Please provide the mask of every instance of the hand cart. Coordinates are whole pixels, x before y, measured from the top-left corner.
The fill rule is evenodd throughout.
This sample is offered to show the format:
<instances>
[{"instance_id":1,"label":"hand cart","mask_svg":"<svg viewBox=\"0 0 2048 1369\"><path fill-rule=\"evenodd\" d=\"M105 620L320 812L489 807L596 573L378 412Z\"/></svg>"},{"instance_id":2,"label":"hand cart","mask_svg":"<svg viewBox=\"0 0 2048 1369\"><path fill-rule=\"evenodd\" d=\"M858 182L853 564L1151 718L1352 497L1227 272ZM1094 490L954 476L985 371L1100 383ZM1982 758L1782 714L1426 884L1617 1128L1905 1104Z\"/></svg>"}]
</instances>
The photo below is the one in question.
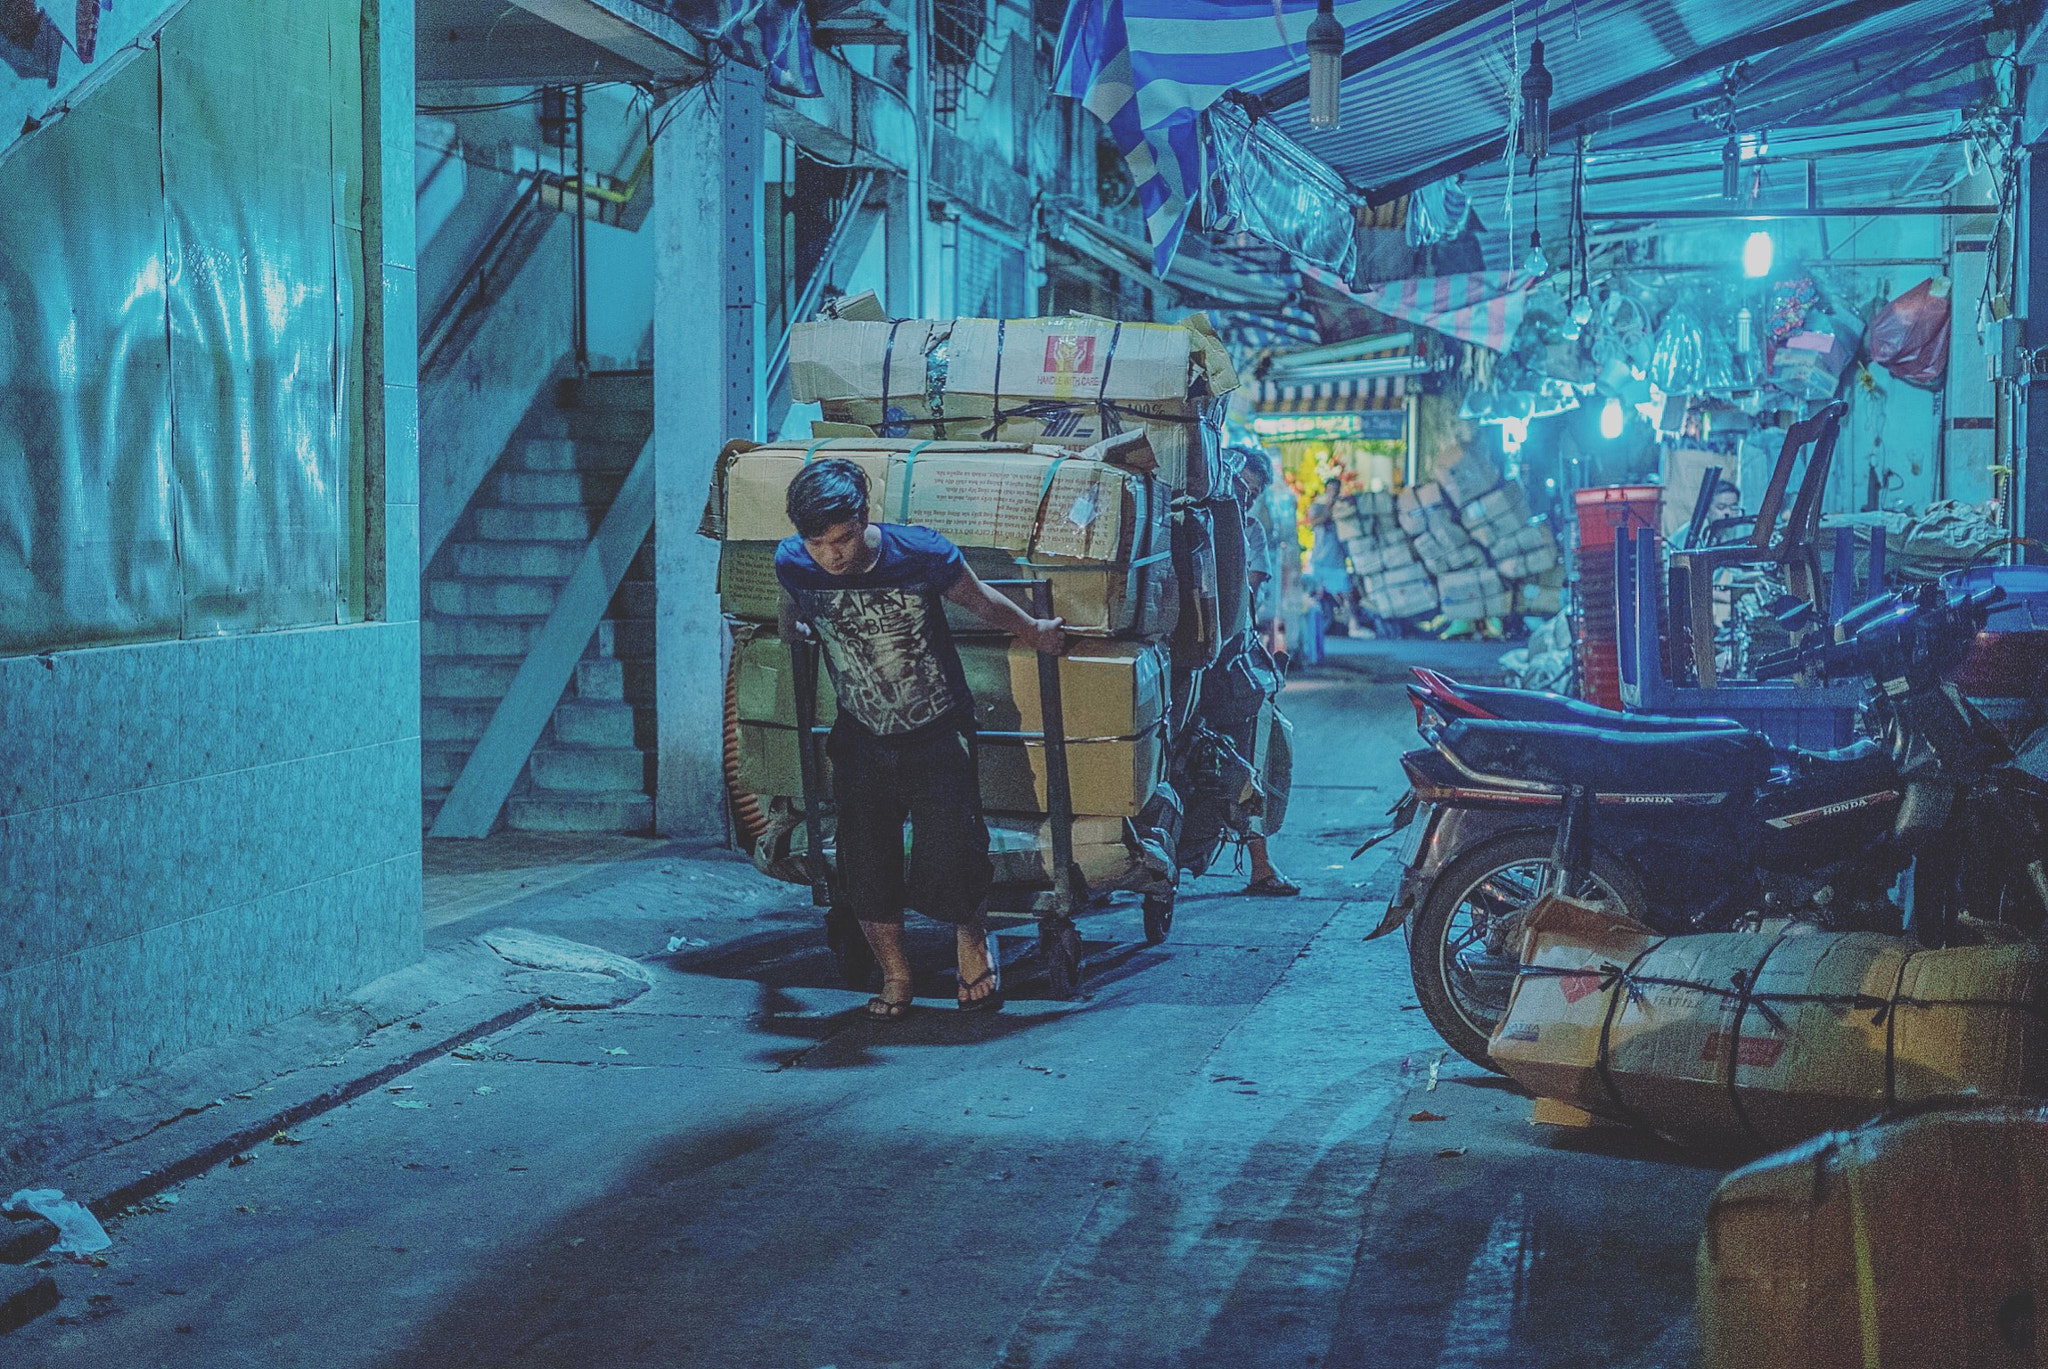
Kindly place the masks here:
<instances>
[{"instance_id":1,"label":"hand cart","mask_svg":"<svg viewBox=\"0 0 2048 1369\"><path fill-rule=\"evenodd\" d=\"M1037 654L1041 732L976 731L977 740L1044 744L1046 762L1047 816L1051 840L1050 870L1066 874L1052 879L1050 891L998 885L992 893L993 913L1035 917L1053 995L1066 1000L1077 996L1080 990L1083 946L1073 919L1088 908L1091 890L1073 855L1074 815L1068 765L1058 656ZM792 644L807 866L814 906L825 909L826 937L846 984L855 988L869 988L876 966L858 921L834 907L833 873L824 855L822 784L816 746L831 729L817 725L818 644L809 640ZM1048 580L987 580L992 589L1021 592L1028 612L1040 620L1054 617L1052 587ZM1154 945L1164 940L1172 925L1175 891L1145 893L1143 907L1146 942Z\"/></svg>"}]
</instances>

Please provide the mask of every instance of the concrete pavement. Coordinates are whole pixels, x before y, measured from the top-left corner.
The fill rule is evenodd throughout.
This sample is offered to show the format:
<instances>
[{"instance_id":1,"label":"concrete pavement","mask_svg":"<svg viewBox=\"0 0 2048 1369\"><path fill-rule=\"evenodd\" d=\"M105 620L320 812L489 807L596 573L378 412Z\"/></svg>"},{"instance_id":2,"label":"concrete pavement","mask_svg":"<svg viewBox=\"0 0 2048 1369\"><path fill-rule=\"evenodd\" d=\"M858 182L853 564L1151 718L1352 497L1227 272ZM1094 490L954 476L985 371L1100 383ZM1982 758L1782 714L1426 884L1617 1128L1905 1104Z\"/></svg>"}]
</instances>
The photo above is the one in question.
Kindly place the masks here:
<instances>
[{"instance_id":1,"label":"concrete pavement","mask_svg":"<svg viewBox=\"0 0 2048 1369\"><path fill-rule=\"evenodd\" d=\"M1395 667L1429 645L1404 643L1348 655L1289 686L1300 786L1275 858L1309 889L1298 901L1242 900L1227 872L1193 885L1166 945L1144 948L1135 906L1089 919L1087 996L1050 1001L1023 933L1008 941L1010 1007L994 1018L954 1015L938 929L916 939L927 1010L894 1027L847 1015L863 998L840 988L801 890L768 897L744 865L634 852L492 889L489 869L474 869L432 936L443 941L507 921L637 954L689 937L679 953L654 958L654 990L613 1012L543 1013L417 1069L116 1221L107 1267L58 1266L64 1305L0 1344L0 1360L26 1365L619 1366L1560 1365L1682 1366L1690 1362L1691 1253L1715 1175L1628 1136L1532 1128L1526 1100L1442 1049L1413 1005L1400 938L1365 943L1388 874L1378 853L1352 865L1348 852L1401 790L1394 758L1413 738Z\"/></svg>"}]
</instances>

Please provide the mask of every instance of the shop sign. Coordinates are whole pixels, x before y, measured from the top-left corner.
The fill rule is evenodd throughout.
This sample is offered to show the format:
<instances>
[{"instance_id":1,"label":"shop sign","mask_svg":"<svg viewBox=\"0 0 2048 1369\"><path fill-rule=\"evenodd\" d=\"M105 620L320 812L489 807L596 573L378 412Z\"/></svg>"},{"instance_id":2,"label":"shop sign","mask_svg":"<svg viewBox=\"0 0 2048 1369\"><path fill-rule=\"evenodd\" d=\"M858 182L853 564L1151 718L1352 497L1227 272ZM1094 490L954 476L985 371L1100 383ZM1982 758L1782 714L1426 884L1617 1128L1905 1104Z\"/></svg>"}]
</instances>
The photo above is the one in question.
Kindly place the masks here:
<instances>
[{"instance_id":1,"label":"shop sign","mask_svg":"<svg viewBox=\"0 0 2048 1369\"><path fill-rule=\"evenodd\" d=\"M1346 413L1316 414L1270 414L1253 416L1250 426L1261 439L1278 442L1368 440L1402 440L1406 437L1407 416L1403 408Z\"/></svg>"}]
</instances>

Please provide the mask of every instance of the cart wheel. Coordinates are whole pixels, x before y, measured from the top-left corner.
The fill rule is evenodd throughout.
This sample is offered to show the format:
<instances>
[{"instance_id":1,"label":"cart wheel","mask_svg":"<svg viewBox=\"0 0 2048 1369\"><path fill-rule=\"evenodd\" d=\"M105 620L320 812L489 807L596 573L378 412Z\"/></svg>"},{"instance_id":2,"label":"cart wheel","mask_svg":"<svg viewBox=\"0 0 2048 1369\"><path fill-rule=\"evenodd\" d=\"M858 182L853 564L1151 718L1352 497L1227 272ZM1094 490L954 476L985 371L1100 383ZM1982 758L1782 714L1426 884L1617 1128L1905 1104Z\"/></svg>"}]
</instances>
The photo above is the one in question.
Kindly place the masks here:
<instances>
[{"instance_id":1,"label":"cart wheel","mask_svg":"<svg viewBox=\"0 0 2048 1369\"><path fill-rule=\"evenodd\" d=\"M833 954L844 983L851 989L866 990L874 987L874 979L879 967L859 923L850 916L835 911L826 913L825 922L827 943Z\"/></svg>"},{"instance_id":2,"label":"cart wheel","mask_svg":"<svg viewBox=\"0 0 2048 1369\"><path fill-rule=\"evenodd\" d=\"M1042 922L1040 930L1041 949L1047 964L1051 991L1055 998L1069 1000L1079 996L1081 977L1082 939L1072 923L1063 919L1048 919Z\"/></svg>"},{"instance_id":3,"label":"cart wheel","mask_svg":"<svg viewBox=\"0 0 2048 1369\"><path fill-rule=\"evenodd\" d=\"M1143 899L1143 921L1145 938L1147 945L1157 945L1165 941L1172 927L1176 900L1175 890L1159 894L1146 895Z\"/></svg>"}]
</instances>

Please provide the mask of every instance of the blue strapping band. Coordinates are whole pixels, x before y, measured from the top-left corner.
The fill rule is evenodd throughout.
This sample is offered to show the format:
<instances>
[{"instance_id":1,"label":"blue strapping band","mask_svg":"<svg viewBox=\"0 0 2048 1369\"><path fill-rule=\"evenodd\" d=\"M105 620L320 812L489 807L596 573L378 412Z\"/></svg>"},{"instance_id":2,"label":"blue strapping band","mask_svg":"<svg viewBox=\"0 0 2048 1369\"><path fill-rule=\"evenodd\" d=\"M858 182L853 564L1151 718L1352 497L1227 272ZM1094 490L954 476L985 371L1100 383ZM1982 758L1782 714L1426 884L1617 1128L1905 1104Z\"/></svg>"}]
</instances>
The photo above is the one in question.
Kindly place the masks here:
<instances>
[{"instance_id":1,"label":"blue strapping band","mask_svg":"<svg viewBox=\"0 0 2048 1369\"><path fill-rule=\"evenodd\" d=\"M899 508L899 523L909 523L914 467L919 454L926 448L933 444L934 439L917 442L908 452L903 478L903 488Z\"/></svg>"},{"instance_id":2,"label":"blue strapping band","mask_svg":"<svg viewBox=\"0 0 2048 1369\"><path fill-rule=\"evenodd\" d=\"M832 439L818 439L810 443L805 453L804 463L807 468L814 461L817 451Z\"/></svg>"}]
</instances>

